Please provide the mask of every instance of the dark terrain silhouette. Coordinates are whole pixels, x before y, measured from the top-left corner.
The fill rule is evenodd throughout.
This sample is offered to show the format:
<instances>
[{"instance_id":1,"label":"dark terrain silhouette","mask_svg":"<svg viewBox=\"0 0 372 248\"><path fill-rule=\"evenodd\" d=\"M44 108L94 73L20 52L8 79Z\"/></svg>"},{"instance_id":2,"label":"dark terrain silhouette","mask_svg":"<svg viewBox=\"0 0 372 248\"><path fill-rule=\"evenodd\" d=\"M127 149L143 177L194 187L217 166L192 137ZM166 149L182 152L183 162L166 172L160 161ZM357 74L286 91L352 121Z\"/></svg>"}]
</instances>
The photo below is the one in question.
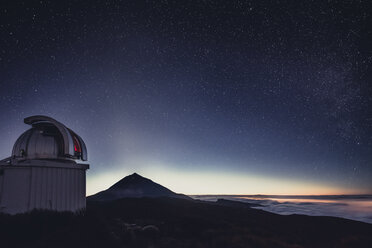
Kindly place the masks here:
<instances>
[{"instance_id":1,"label":"dark terrain silhouette","mask_svg":"<svg viewBox=\"0 0 372 248\"><path fill-rule=\"evenodd\" d=\"M108 189L100 192L94 195L88 197L87 199L93 201L108 201L113 200L130 197L134 198L139 197L170 197L175 198L192 199L185 195L176 193L159 184L158 184L147 178L141 176L136 173L132 173L134 174L125 177L113 185Z\"/></svg>"},{"instance_id":2,"label":"dark terrain silhouette","mask_svg":"<svg viewBox=\"0 0 372 248\"><path fill-rule=\"evenodd\" d=\"M80 214L60 213L45 211L35 211L31 213L12 216L6 215L0 215L0 247L138 247L222 247L293 247L372 247L372 225L366 223L333 217L319 217L300 215L283 216L251 208L249 204L223 200L216 202L210 202L174 197L141 197L127 198L129 197L116 200L98 201L88 198L86 211ZM125 179L123 185L134 185L127 184Z\"/></svg>"}]
</instances>

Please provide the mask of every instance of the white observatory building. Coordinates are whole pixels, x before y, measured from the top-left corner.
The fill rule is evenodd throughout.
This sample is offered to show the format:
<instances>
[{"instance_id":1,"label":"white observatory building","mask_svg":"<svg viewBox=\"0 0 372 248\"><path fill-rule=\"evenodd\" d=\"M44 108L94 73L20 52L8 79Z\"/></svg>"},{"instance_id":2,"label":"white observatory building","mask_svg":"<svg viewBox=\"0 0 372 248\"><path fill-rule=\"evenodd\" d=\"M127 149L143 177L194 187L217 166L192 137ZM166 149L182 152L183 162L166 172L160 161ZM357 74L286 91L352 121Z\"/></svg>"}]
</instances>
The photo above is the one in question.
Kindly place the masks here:
<instances>
[{"instance_id":1,"label":"white observatory building","mask_svg":"<svg viewBox=\"0 0 372 248\"><path fill-rule=\"evenodd\" d=\"M84 142L78 135L58 121L46 116L32 116L24 119L24 123L32 126L19 137L15 143L10 157L0 161L0 212L12 214L23 213L36 209L77 212L86 208L86 171L90 166L83 162L87 160L87 150Z\"/></svg>"}]
</instances>

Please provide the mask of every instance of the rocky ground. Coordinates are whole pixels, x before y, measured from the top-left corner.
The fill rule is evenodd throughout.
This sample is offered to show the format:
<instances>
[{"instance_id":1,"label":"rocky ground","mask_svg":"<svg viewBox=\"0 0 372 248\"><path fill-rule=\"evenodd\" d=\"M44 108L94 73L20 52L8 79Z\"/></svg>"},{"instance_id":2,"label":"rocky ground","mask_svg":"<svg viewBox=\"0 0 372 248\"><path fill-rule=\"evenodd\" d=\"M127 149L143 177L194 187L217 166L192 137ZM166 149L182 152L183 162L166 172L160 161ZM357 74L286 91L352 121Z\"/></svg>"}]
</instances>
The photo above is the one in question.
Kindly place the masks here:
<instances>
[{"instance_id":1,"label":"rocky ground","mask_svg":"<svg viewBox=\"0 0 372 248\"><path fill-rule=\"evenodd\" d=\"M355 221L331 217L314 217L297 215L285 216L269 213L261 210L251 209L249 205L236 204L226 201L211 203L184 199L164 198L128 198L110 202L88 202L87 211L80 215L73 215L68 213L36 212L14 216L0 215L0 237L1 247L128 247L238 247L372 247L372 225Z\"/></svg>"}]
</instances>

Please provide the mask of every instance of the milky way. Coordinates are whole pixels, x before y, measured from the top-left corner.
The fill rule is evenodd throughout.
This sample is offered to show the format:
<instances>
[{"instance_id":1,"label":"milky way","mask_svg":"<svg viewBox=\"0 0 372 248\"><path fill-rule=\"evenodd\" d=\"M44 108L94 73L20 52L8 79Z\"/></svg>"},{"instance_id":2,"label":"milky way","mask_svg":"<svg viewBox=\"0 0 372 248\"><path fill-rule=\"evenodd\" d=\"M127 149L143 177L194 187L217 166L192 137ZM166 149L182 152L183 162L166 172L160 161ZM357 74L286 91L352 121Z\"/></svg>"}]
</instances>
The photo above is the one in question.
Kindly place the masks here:
<instances>
[{"instance_id":1,"label":"milky way","mask_svg":"<svg viewBox=\"0 0 372 248\"><path fill-rule=\"evenodd\" d=\"M18 136L27 128L23 123L23 118L35 114L49 115L75 130L86 141L91 169L88 175L88 193L104 188L127 173L136 171L175 189L187 193L216 193L228 188L230 193L310 193L311 189L320 193L372 193L372 31L371 4L367 1L317 1L297 3L292 1L265 2L261 1L100 1L62 1L58 3L50 1L2 2L0 10L0 135L0 158L10 156L12 146ZM254 180L256 187L243 183ZM226 185L215 181L224 180ZM302 192L300 185L306 185Z\"/></svg>"}]
</instances>

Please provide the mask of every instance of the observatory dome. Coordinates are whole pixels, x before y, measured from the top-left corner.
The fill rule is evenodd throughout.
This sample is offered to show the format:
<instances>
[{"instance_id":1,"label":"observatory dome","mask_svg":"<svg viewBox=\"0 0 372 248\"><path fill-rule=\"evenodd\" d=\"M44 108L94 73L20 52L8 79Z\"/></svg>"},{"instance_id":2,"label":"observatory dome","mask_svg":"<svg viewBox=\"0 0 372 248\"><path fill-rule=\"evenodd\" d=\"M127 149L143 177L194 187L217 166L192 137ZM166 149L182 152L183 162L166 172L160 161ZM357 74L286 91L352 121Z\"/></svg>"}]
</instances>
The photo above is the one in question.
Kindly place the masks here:
<instances>
[{"instance_id":1,"label":"observatory dome","mask_svg":"<svg viewBox=\"0 0 372 248\"><path fill-rule=\"evenodd\" d=\"M61 123L47 116L32 116L24 119L24 122L32 126L29 130L25 131L17 140L14 145L12 152L12 157L19 160L40 159L69 160L80 160L87 161L87 152L85 144L82 138Z\"/></svg>"}]
</instances>

